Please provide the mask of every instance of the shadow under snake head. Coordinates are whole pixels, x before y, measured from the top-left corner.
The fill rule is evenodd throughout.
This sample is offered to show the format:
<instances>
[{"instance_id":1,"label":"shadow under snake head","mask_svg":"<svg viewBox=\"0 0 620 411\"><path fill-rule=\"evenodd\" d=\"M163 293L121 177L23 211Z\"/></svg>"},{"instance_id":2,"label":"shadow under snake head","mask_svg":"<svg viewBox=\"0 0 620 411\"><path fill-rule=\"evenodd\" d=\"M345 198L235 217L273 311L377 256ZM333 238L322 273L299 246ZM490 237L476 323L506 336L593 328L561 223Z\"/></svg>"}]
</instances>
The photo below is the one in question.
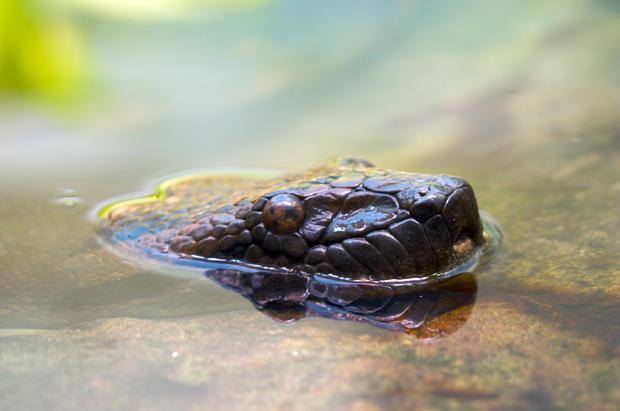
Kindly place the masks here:
<instances>
[{"instance_id":1,"label":"shadow under snake head","mask_svg":"<svg viewBox=\"0 0 620 411\"><path fill-rule=\"evenodd\" d=\"M158 223L138 225L148 227L138 235L122 237L135 243L136 247L151 248L186 257L223 259L311 275L316 273L329 274L352 280L375 280L425 278L455 267L483 245L483 231L474 192L464 179L443 175L434 176L379 169L364 160L346 158L302 173L257 183L228 198L218 197L218 207L196 204L198 186L192 186L170 191L174 194L162 200L167 206L133 207L130 212L110 213L107 224L112 233L140 221L147 214Z\"/></svg>"}]
</instances>

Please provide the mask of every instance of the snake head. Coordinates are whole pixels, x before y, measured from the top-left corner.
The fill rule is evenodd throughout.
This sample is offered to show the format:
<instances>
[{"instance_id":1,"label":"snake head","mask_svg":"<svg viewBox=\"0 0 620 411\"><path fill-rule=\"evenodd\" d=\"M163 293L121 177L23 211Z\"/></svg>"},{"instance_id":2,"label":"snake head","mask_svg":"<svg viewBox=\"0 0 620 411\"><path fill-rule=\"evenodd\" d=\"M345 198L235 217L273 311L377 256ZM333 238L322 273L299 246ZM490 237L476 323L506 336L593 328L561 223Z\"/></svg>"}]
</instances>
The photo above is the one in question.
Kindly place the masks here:
<instances>
[{"instance_id":1,"label":"snake head","mask_svg":"<svg viewBox=\"0 0 620 411\"><path fill-rule=\"evenodd\" d=\"M149 254L161 259L194 259L215 258L306 274L329 274L352 280L425 279L450 270L463 262L483 245L483 232L475 196L471 186L461 178L443 175L436 176L378 169L364 159L344 158L300 174L289 175L266 181L262 180L227 181L204 178L175 180L160 187L155 195L114 205L104 214L105 228L116 243L128 249Z\"/></svg>"},{"instance_id":2,"label":"snake head","mask_svg":"<svg viewBox=\"0 0 620 411\"><path fill-rule=\"evenodd\" d=\"M328 167L314 169L305 174L289 178L276 187L271 187L259 197L252 200L242 218L253 239L242 255L248 261L261 264L289 267L308 272L330 273L352 279L369 279L373 280L424 277L449 269L471 254L483 241L482 228L475 196L471 186L461 178L444 175L434 176L377 169L365 160L346 159Z\"/></svg>"}]
</instances>

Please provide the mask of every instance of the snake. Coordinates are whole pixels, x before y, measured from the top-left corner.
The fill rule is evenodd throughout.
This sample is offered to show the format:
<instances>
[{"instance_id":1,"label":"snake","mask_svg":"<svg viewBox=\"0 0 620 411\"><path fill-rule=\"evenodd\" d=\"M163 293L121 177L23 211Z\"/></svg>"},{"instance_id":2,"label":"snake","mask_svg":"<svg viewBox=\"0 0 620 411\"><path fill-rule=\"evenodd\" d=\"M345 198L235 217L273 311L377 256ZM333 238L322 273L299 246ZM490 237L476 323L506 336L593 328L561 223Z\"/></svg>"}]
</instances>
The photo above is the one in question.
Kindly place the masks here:
<instances>
[{"instance_id":1,"label":"snake","mask_svg":"<svg viewBox=\"0 0 620 411\"><path fill-rule=\"evenodd\" d=\"M193 175L171 179L159 185L155 194L113 202L101 208L98 214L99 229L108 242L125 253L161 262L203 264L209 278L244 295L263 308L321 302L324 308L311 310L314 314L324 312L325 304L365 318L385 308L389 301L396 301L395 295L411 295L411 284L418 293L424 285L432 284L466 270L467 265L478 258L488 242L473 189L464 178L447 175L432 175L391 170L379 168L367 160L353 157L342 157L303 172L291 173L267 179L236 176ZM276 292L274 298L263 300L265 277Z\"/></svg>"}]
</instances>

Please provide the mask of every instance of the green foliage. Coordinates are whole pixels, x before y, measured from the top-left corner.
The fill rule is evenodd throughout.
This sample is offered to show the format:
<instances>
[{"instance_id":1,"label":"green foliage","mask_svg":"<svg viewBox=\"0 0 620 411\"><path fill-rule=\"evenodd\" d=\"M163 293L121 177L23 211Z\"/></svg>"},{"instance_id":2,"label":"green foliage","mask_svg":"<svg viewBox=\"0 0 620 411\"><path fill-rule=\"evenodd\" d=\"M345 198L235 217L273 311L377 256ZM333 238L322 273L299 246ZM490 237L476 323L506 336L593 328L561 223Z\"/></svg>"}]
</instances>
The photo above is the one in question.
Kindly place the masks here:
<instances>
[{"instance_id":1,"label":"green foliage","mask_svg":"<svg viewBox=\"0 0 620 411\"><path fill-rule=\"evenodd\" d=\"M63 16L51 14L39 4L28 0L1 0L0 5L0 94L15 94L48 99L66 101L75 97L82 88L86 75L85 61L78 33Z\"/></svg>"}]
</instances>

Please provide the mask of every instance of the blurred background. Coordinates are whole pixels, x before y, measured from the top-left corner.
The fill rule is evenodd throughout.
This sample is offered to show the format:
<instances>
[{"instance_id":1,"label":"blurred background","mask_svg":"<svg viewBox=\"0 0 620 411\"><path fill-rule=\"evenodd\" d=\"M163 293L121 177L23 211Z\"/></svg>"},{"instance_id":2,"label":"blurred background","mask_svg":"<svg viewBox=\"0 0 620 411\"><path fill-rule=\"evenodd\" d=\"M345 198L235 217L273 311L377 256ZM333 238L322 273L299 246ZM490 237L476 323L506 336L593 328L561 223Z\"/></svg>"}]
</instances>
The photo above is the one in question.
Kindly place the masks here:
<instances>
[{"instance_id":1,"label":"blurred background","mask_svg":"<svg viewBox=\"0 0 620 411\"><path fill-rule=\"evenodd\" d=\"M570 131L570 138L579 133L574 126L588 113L618 102L617 90L610 88L609 79L618 84L618 2L610 0L524 1L475 1L471 3L391 0L384 1L218 0L3 0L0 9L0 179L54 180L71 185L88 175L132 175L138 181L172 171L213 165L303 167L340 154L366 155L392 168L416 165L435 170L437 161L426 164L425 159L450 150L474 150L477 158L493 159L492 153L504 153L509 140L537 140ZM461 154L446 161L458 170Z\"/></svg>"}]
</instances>

